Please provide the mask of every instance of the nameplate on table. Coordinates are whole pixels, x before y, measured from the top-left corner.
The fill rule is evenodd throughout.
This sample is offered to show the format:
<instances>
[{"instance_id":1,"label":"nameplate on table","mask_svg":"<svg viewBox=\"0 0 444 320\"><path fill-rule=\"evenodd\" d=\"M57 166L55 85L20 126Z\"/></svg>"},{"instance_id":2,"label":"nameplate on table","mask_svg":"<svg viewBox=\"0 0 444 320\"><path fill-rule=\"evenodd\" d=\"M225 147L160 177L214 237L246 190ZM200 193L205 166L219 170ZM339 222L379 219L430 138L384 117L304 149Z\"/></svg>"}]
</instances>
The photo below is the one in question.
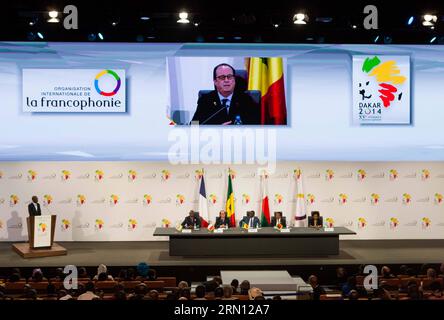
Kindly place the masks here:
<instances>
[{"instance_id":1,"label":"nameplate on table","mask_svg":"<svg viewBox=\"0 0 444 320\"><path fill-rule=\"evenodd\" d=\"M190 229L182 229L182 233L192 233L192 230Z\"/></svg>"},{"instance_id":2,"label":"nameplate on table","mask_svg":"<svg viewBox=\"0 0 444 320\"><path fill-rule=\"evenodd\" d=\"M254 232L252 233L256 232L257 234L258 230L259 229L253 228L255 229L248 229L248 232Z\"/></svg>"},{"instance_id":3,"label":"nameplate on table","mask_svg":"<svg viewBox=\"0 0 444 320\"><path fill-rule=\"evenodd\" d=\"M222 228L217 228L219 229L215 229L214 232L215 233L223 233L224 231L224 229Z\"/></svg>"},{"instance_id":4,"label":"nameplate on table","mask_svg":"<svg viewBox=\"0 0 444 320\"><path fill-rule=\"evenodd\" d=\"M328 227L324 228L324 231L327 232L333 232L334 230L334 228L326 228Z\"/></svg>"},{"instance_id":5,"label":"nameplate on table","mask_svg":"<svg viewBox=\"0 0 444 320\"><path fill-rule=\"evenodd\" d=\"M289 233L290 231L290 229L288 228L283 228L278 231L285 233Z\"/></svg>"}]
</instances>

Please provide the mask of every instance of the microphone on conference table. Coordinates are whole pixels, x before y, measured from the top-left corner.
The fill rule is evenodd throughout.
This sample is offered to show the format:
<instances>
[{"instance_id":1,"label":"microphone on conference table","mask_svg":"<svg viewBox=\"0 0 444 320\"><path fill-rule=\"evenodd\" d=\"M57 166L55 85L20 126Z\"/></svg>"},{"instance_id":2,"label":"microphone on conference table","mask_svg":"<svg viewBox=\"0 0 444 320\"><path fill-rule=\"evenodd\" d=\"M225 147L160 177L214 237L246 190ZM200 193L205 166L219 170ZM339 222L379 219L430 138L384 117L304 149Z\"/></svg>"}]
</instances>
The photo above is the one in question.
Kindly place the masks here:
<instances>
[{"instance_id":1,"label":"microphone on conference table","mask_svg":"<svg viewBox=\"0 0 444 320\"><path fill-rule=\"evenodd\" d=\"M225 109L228 109L229 106L227 105L225 106L223 106L209 117L204 121L201 123L199 124L204 124L211 119L220 112Z\"/></svg>"}]
</instances>

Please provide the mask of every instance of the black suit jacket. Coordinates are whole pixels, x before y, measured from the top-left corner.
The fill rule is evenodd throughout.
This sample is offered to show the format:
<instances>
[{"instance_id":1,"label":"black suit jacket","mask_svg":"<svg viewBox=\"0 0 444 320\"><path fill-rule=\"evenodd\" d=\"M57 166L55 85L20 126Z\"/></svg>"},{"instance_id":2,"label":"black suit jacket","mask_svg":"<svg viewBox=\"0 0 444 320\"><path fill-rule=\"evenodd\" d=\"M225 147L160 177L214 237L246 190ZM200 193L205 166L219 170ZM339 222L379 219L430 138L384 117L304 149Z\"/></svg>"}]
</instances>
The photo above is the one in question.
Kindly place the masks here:
<instances>
[{"instance_id":1,"label":"black suit jacket","mask_svg":"<svg viewBox=\"0 0 444 320\"><path fill-rule=\"evenodd\" d=\"M190 228L195 226L199 228L201 227L201 223L200 218L195 217L191 218L190 216L186 216L182 224L182 227L186 228Z\"/></svg>"},{"instance_id":2,"label":"black suit jacket","mask_svg":"<svg viewBox=\"0 0 444 320\"><path fill-rule=\"evenodd\" d=\"M224 226L229 227L230 225L230 219L227 217L224 218L226 219L222 219L221 217L216 217L215 226L215 228L219 228L222 225L226 225Z\"/></svg>"},{"instance_id":3,"label":"black suit jacket","mask_svg":"<svg viewBox=\"0 0 444 320\"><path fill-rule=\"evenodd\" d=\"M286 218L284 217L283 216L280 220L280 222L285 229L287 227L286 222ZM276 226L276 219L275 217L271 217L271 226L274 227Z\"/></svg>"},{"instance_id":4,"label":"black suit jacket","mask_svg":"<svg viewBox=\"0 0 444 320\"><path fill-rule=\"evenodd\" d=\"M28 205L28 212L30 216L39 216L41 215L41 211L40 204L37 203L37 211L36 209L33 202Z\"/></svg>"},{"instance_id":5,"label":"black suit jacket","mask_svg":"<svg viewBox=\"0 0 444 320\"><path fill-rule=\"evenodd\" d=\"M249 95L244 92L239 92L235 90L232 97L228 115L226 109L222 109L222 104L219 98L217 91L214 90L209 93L203 95L199 98L196 111L193 117L192 121L199 121L200 124L213 125L217 125L232 121L233 125L237 115L239 115L243 124L247 124L251 125L256 124L260 124L260 107Z\"/></svg>"},{"instance_id":6,"label":"black suit jacket","mask_svg":"<svg viewBox=\"0 0 444 320\"><path fill-rule=\"evenodd\" d=\"M309 227L313 227L314 225L313 217L308 217L308 225ZM324 226L323 225L323 217L319 217L317 224L320 227Z\"/></svg>"}]
</instances>

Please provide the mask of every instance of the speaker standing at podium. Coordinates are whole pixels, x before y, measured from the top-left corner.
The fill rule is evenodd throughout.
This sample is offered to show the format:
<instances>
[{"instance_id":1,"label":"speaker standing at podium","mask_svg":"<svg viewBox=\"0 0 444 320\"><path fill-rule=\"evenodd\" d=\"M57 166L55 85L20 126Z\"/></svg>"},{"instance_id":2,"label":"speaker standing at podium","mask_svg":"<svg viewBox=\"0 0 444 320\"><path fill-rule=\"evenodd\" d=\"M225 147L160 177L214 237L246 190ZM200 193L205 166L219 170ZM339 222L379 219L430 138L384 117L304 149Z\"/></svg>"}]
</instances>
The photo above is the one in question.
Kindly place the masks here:
<instances>
[{"instance_id":1,"label":"speaker standing at podium","mask_svg":"<svg viewBox=\"0 0 444 320\"><path fill-rule=\"evenodd\" d=\"M41 214L41 210L40 205L38 202L38 197L36 196L32 196L32 201L28 206L29 217L30 216L40 216Z\"/></svg>"}]
</instances>

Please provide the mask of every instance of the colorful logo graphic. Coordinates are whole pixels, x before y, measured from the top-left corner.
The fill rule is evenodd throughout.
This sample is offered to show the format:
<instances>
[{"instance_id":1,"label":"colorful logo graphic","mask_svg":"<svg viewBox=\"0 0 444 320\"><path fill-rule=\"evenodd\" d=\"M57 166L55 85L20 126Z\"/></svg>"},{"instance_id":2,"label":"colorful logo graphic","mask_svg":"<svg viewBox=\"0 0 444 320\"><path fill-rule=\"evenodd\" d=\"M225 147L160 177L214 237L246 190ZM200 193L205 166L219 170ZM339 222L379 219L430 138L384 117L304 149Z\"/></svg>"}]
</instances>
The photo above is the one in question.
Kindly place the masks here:
<instances>
[{"instance_id":1,"label":"colorful logo graphic","mask_svg":"<svg viewBox=\"0 0 444 320\"><path fill-rule=\"evenodd\" d=\"M358 217L358 228L361 229L365 228L367 224L367 222L365 218L360 217L359 219Z\"/></svg>"},{"instance_id":2,"label":"colorful logo graphic","mask_svg":"<svg viewBox=\"0 0 444 320\"><path fill-rule=\"evenodd\" d=\"M37 172L33 170L28 170L28 180L31 181L35 181L37 177Z\"/></svg>"},{"instance_id":3,"label":"colorful logo graphic","mask_svg":"<svg viewBox=\"0 0 444 320\"><path fill-rule=\"evenodd\" d=\"M134 170L129 170L128 175L128 177L130 181L134 181L137 177L137 172Z\"/></svg>"},{"instance_id":4,"label":"colorful logo graphic","mask_svg":"<svg viewBox=\"0 0 444 320\"><path fill-rule=\"evenodd\" d=\"M182 205L185 201L185 197L181 194L177 194L176 197L176 205Z\"/></svg>"},{"instance_id":5,"label":"colorful logo graphic","mask_svg":"<svg viewBox=\"0 0 444 320\"><path fill-rule=\"evenodd\" d=\"M435 205L436 204L438 205L443 203L443 195L439 193L435 193L434 198Z\"/></svg>"},{"instance_id":6,"label":"colorful logo graphic","mask_svg":"<svg viewBox=\"0 0 444 320\"><path fill-rule=\"evenodd\" d=\"M66 230L69 229L70 225L71 227L71 223L70 221L66 219L62 219L62 230Z\"/></svg>"},{"instance_id":7,"label":"colorful logo graphic","mask_svg":"<svg viewBox=\"0 0 444 320\"><path fill-rule=\"evenodd\" d=\"M95 173L95 180L98 181L102 181L104 177L104 172L101 170L96 170Z\"/></svg>"},{"instance_id":8,"label":"colorful logo graphic","mask_svg":"<svg viewBox=\"0 0 444 320\"><path fill-rule=\"evenodd\" d=\"M228 172L231 177L232 180L236 178L236 171L230 168Z\"/></svg>"},{"instance_id":9,"label":"colorful logo graphic","mask_svg":"<svg viewBox=\"0 0 444 320\"><path fill-rule=\"evenodd\" d=\"M389 172L389 179L392 181L396 180L398 177L399 176L397 170L395 169L391 169Z\"/></svg>"},{"instance_id":10,"label":"colorful logo graphic","mask_svg":"<svg viewBox=\"0 0 444 320\"><path fill-rule=\"evenodd\" d=\"M17 205L19 201L19 197L16 195L14 194L10 196L10 205L13 206Z\"/></svg>"},{"instance_id":11,"label":"colorful logo graphic","mask_svg":"<svg viewBox=\"0 0 444 320\"><path fill-rule=\"evenodd\" d=\"M327 169L326 172L325 177L327 181L331 181L334 177L334 171L330 169Z\"/></svg>"},{"instance_id":12,"label":"colorful logo graphic","mask_svg":"<svg viewBox=\"0 0 444 320\"><path fill-rule=\"evenodd\" d=\"M275 194L275 203L277 204L281 204L283 201L283 196L280 194Z\"/></svg>"},{"instance_id":13,"label":"colorful logo graphic","mask_svg":"<svg viewBox=\"0 0 444 320\"><path fill-rule=\"evenodd\" d=\"M358 172L357 178L358 176L358 181L362 181L366 178L367 174L365 170L363 169L359 169Z\"/></svg>"},{"instance_id":14,"label":"colorful logo graphic","mask_svg":"<svg viewBox=\"0 0 444 320\"><path fill-rule=\"evenodd\" d=\"M68 181L66 180L70 179L71 174L70 171L66 170L62 170L62 180L64 181Z\"/></svg>"},{"instance_id":15,"label":"colorful logo graphic","mask_svg":"<svg viewBox=\"0 0 444 320\"><path fill-rule=\"evenodd\" d=\"M339 195L339 203L342 204L346 204L348 199L348 196L346 194L342 193L340 194Z\"/></svg>"},{"instance_id":16,"label":"colorful logo graphic","mask_svg":"<svg viewBox=\"0 0 444 320\"><path fill-rule=\"evenodd\" d=\"M195 177L198 181L199 180L203 177L204 171L203 173L203 169L198 169L200 170L195 170Z\"/></svg>"},{"instance_id":17,"label":"colorful logo graphic","mask_svg":"<svg viewBox=\"0 0 444 320\"><path fill-rule=\"evenodd\" d=\"M371 196L371 204L375 205L379 203L380 201L380 195L375 193L372 193Z\"/></svg>"},{"instance_id":18,"label":"colorful logo graphic","mask_svg":"<svg viewBox=\"0 0 444 320\"><path fill-rule=\"evenodd\" d=\"M171 224L171 221L165 218L163 219L162 220L162 227L168 228Z\"/></svg>"},{"instance_id":19,"label":"colorful logo graphic","mask_svg":"<svg viewBox=\"0 0 444 320\"><path fill-rule=\"evenodd\" d=\"M403 201L402 199L403 204L411 204L412 200L412 198L410 194L406 193L404 193L403 196Z\"/></svg>"},{"instance_id":20,"label":"colorful logo graphic","mask_svg":"<svg viewBox=\"0 0 444 320\"><path fill-rule=\"evenodd\" d=\"M152 200L152 196L148 194L146 194L142 197L144 197L144 204L148 205L151 204Z\"/></svg>"},{"instance_id":21,"label":"colorful logo graphic","mask_svg":"<svg viewBox=\"0 0 444 320\"><path fill-rule=\"evenodd\" d=\"M44 223L39 223L38 228L40 232L45 233L46 229L47 229L47 225Z\"/></svg>"},{"instance_id":22,"label":"colorful logo graphic","mask_svg":"<svg viewBox=\"0 0 444 320\"><path fill-rule=\"evenodd\" d=\"M211 204L216 204L217 202L217 196L215 194L211 194L210 193L209 198Z\"/></svg>"},{"instance_id":23,"label":"colorful logo graphic","mask_svg":"<svg viewBox=\"0 0 444 320\"><path fill-rule=\"evenodd\" d=\"M0 171L0 179L4 178L3 177L3 173L4 172Z\"/></svg>"},{"instance_id":24,"label":"colorful logo graphic","mask_svg":"<svg viewBox=\"0 0 444 320\"><path fill-rule=\"evenodd\" d=\"M294 176L298 181L301 177L302 172L301 169L295 169L294 172Z\"/></svg>"},{"instance_id":25,"label":"colorful logo graphic","mask_svg":"<svg viewBox=\"0 0 444 320\"><path fill-rule=\"evenodd\" d=\"M114 194L113 194L109 197L111 198L110 201L112 205L117 205L119 201L119 199L118 195Z\"/></svg>"},{"instance_id":26,"label":"colorful logo graphic","mask_svg":"<svg viewBox=\"0 0 444 320\"><path fill-rule=\"evenodd\" d=\"M171 176L170 172L167 170L163 170L161 171L162 175L161 176L163 181L164 181L168 180Z\"/></svg>"},{"instance_id":27,"label":"colorful logo graphic","mask_svg":"<svg viewBox=\"0 0 444 320\"><path fill-rule=\"evenodd\" d=\"M84 205L86 203L86 199L85 195L79 194L77 196L77 204L80 205Z\"/></svg>"},{"instance_id":28,"label":"colorful logo graphic","mask_svg":"<svg viewBox=\"0 0 444 320\"><path fill-rule=\"evenodd\" d=\"M399 92L399 86L405 82L407 78L399 73L402 73L394 60L389 60L382 63L378 56L374 56L373 58L366 58L362 66L362 71L368 74L369 77L374 77L379 85L379 97L385 108L390 107L391 103L396 99L401 102L402 99L402 92ZM360 88L359 93L364 101L372 98L372 93L366 92L366 88L371 80L370 80L365 83L359 83Z\"/></svg>"},{"instance_id":29,"label":"colorful logo graphic","mask_svg":"<svg viewBox=\"0 0 444 320\"><path fill-rule=\"evenodd\" d=\"M430 176L430 171L427 169L423 169L421 173L421 177L423 181L427 180L429 179L431 175Z\"/></svg>"},{"instance_id":30,"label":"colorful logo graphic","mask_svg":"<svg viewBox=\"0 0 444 320\"><path fill-rule=\"evenodd\" d=\"M315 196L312 194L308 194L307 197L307 203L310 205L314 203L315 201Z\"/></svg>"},{"instance_id":31,"label":"colorful logo graphic","mask_svg":"<svg viewBox=\"0 0 444 320\"><path fill-rule=\"evenodd\" d=\"M137 226L137 221L134 219L129 219L128 226L128 227L130 230L134 230Z\"/></svg>"},{"instance_id":32,"label":"colorful logo graphic","mask_svg":"<svg viewBox=\"0 0 444 320\"><path fill-rule=\"evenodd\" d=\"M334 226L334 222L333 218L329 217L326 219L327 227L329 228L333 228Z\"/></svg>"},{"instance_id":33,"label":"colorful logo graphic","mask_svg":"<svg viewBox=\"0 0 444 320\"><path fill-rule=\"evenodd\" d=\"M47 194L45 194L44 197L44 205L46 205L46 206L51 204L53 201L53 197L51 195Z\"/></svg>"},{"instance_id":34,"label":"colorful logo graphic","mask_svg":"<svg viewBox=\"0 0 444 320\"><path fill-rule=\"evenodd\" d=\"M3 229L3 225L4 225L2 220L0 220L0 229Z\"/></svg>"},{"instance_id":35,"label":"colorful logo graphic","mask_svg":"<svg viewBox=\"0 0 444 320\"><path fill-rule=\"evenodd\" d=\"M104 221L101 219L96 219L95 222L95 226L96 230L103 230L104 226Z\"/></svg>"},{"instance_id":36,"label":"colorful logo graphic","mask_svg":"<svg viewBox=\"0 0 444 320\"><path fill-rule=\"evenodd\" d=\"M425 229L430 227L431 226L431 222L430 218L426 217L423 217L422 220L422 227Z\"/></svg>"},{"instance_id":37,"label":"colorful logo graphic","mask_svg":"<svg viewBox=\"0 0 444 320\"><path fill-rule=\"evenodd\" d=\"M245 193L242 195L242 202L243 204L247 204L250 203L251 198L249 197L251 196Z\"/></svg>"},{"instance_id":38,"label":"colorful logo graphic","mask_svg":"<svg viewBox=\"0 0 444 320\"><path fill-rule=\"evenodd\" d=\"M121 84L121 80L117 73L111 70L103 70L97 74L94 81L94 85L96 90L99 95L110 97L108 96L113 96L119 91ZM102 91L99 86L99 79L106 74L108 74L112 76L116 81L116 85L113 91L107 92Z\"/></svg>"},{"instance_id":39,"label":"colorful logo graphic","mask_svg":"<svg viewBox=\"0 0 444 320\"><path fill-rule=\"evenodd\" d=\"M393 217L391 218L390 219L390 228L393 229L394 229L399 226L399 220L397 218Z\"/></svg>"}]
</instances>

